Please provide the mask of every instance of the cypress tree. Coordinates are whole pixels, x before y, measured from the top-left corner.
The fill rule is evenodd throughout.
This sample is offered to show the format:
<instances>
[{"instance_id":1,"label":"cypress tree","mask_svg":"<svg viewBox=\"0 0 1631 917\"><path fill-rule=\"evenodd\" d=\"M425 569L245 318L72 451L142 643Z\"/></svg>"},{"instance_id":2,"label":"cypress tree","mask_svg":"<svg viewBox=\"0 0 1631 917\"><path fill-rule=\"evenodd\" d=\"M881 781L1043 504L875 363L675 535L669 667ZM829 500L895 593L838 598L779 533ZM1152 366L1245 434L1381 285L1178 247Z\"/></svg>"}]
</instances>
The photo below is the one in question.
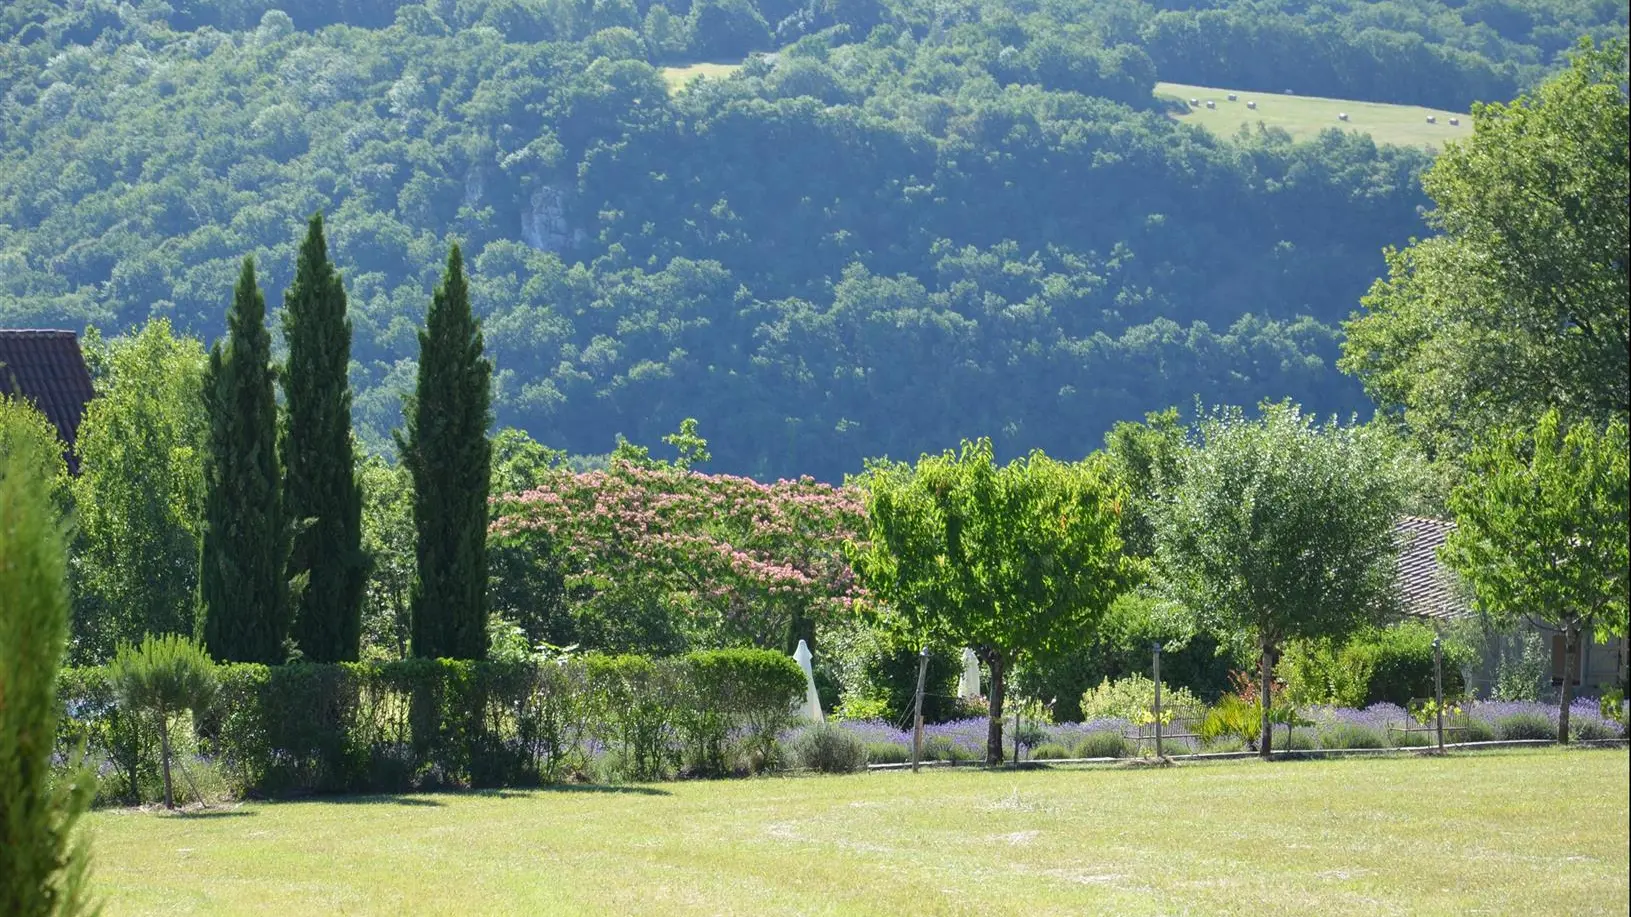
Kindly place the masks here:
<instances>
[{"instance_id":1,"label":"cypress tree","mask_svg":"<svg viewBox=\"0 0 1631 917\"><path fill-rule=\"evenodd\" d=\"M210 424L204 460L205 502L200 564L199 636L213 659L280 664L286 657L284 642L288 632L290 527L285 513L277 448L277 414L264 300L256 281L252 259L245 260L228 318L228 339L212 347L203 390Z\"/></svg>"},{"instance_id":2,"label":"cypress tree","mask_svg":"<svg viewBox=\"0 0 1631 917\"><path fill-rule=\"evenodd\" d=\"M451 248L442 284L436 289L424 329L419 335L420 353L416 390L406 406L406 435L397 434L398 448L413 480L417 570L411 589L411 651L417 657L483 659L487 648L484 595L486 580L485 540L487 527L491 444L488 440L491 363L483 357L482 334L470 308L460 251L456 245Z\"/></svg>"},{"instance_id":3,"label":"cypress tree","mask_svg":"<svg viewBox=\"0 0 1631 917\"><path fill-rule=\"evenodd\" d=\"M69 637L69 594L66 582L66 531L53 495L53 479L62 470L61 446L49 425L29 408L0 399L0 913L13 917L54 917L95 911L87 895L88 850L86 835L75 826L96 792L96 778L73 757L64 772L52 767L60 709L56 683Z\"/></svg>"},{"instance_id":4,"label":"cypress tree","mask_svg":"<svg viewBox=\"0 0 1631 917\"><path fill-rule=\"evenodd\" d=\"M303 573L309 578L300 596L294 601L292 635L305 659L316 662L355 661L358 657L366 569L361 544L361 488L355 469L351 431L351 396L347 374L352 331L341 278L328 259L321 213L312 216L298 259L294 281L286 293L282 321L289 354L281 379L285 395L286 425L282 456L285 466L285 500L288 516L297 523L289 567L291 577Z\"/></svg>"}]
</instances>

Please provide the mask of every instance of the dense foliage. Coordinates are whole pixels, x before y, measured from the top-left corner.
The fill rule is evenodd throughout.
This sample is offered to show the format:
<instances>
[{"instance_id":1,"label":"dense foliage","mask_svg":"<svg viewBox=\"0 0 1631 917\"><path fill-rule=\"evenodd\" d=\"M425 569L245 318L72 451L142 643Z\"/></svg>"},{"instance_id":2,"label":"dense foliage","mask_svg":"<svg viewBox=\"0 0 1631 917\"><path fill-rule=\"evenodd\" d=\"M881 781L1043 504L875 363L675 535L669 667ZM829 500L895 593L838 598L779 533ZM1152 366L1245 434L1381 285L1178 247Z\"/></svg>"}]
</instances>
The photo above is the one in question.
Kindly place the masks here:
<instances>
[{"instance_id":1,"label":"dense foliage","mask_svg":"<svg viewBox=\"0 0 1631 917\"><path fill-rule=\"evenodd\" d=\"M1289 404L1270 404L1259 419L1249 421L1237 408L1218 411L1198 425L1197 434L1180 454L1177 481L1163 487L1155 518L1157 582L1168 596L1198 617L1207 630L1250 646L1259 658L1262 755L1271 754L1272 672L1280 648L1288 638L1343 637L1365 625L1379 623L1398 610L1396 521L1400 511L1402 486L1388 459L1388 446L1375 428L1318 423Z\"/></svg>"},{"instance_id":2,"label":"dense foliage","mask_svg":"<svg viewBox=\"0 0 1631 917\"><path fill-rule=\"evenodd\" d=\"M1362 377L1369 392L1442 456L1454 458L1506 426L1534 424L1549 407L1562 411L1565 420L1604 424L1631 411L1631 238L1631 103L1627 96L1627 44L1622 40L1597 49L1581 48L1569 70L1509 105L1493 104L1479 109L1472 141L1454 146L1424 176L1424 186L1437 205L1429 220L1442 234L1388 253L1389 273L1364 300L1366 311L1349 324L1343 365Z\"/></svg>"},{"instance_id":3,"label":"dense foliage","mask_svg":"<svg viewBox=\"0 0 1631 917\"><path fill-rule=\"evenodd\" d=\"M1595 632L1600 637L1626 637L1631 569L1631 471L1626 420L1617 418L1603 430L1586 421L1567 426L1556 409L1544 413L1532 430L1520 429L1493 438L1470 458L1477 476L1457 488L1450 500L1458 524L1441 550L1444 561L1465 579L1480 606L1498 620L1510 623L1526 618L1542 620L1565 637L1557 740L1568 741L1569 716L1583 633Z\"/></svg>"},{"instance_id":4,"label":"dense foliage","mask_svg":"<svg viewBox=\"0 0 1631 917\"><path fill-rule=\"evenodd\" d=\"M405 429L396 439L414 486L415 572L410 591L413 654L425 658L483 659L487 650L485 599L487 572L486 544L491 447L488 437L492 364L484 356L481 326L472 314L460 250L455 244L449 254L445 273L435 292L423 330L419 334L420 356L417 385L405 409Z\"/></svg>"},{"instance_id":5,"label":"dense foliage","mask_svg":"<svg viewBox=\"0 0 1631 917\"><path fill-rule=\"evenodd\" d=\"M870 594L868 605L883 626L917 645L970 646L988 669L989 729L986 763L1001 764L1004 694L1010 667L1023 661L1056 659L1095 627L1116 595L1135 581L1139 571L1123 553L1119 532L1119 492L1096 463L1065 464L1038 453L998 466L989 439L963 442L960 451L922 456L915 465L878 463L870 467L862 485L866 493L866 541L848 548L857 578Z\"/></svg>"},{"instance_id":6,"label":"dense foliage","mask_svg":"<svg viewBox=\"0 0 1631 917\"><path fill-rule=\"evenodd\" d=\"M289 355L280 376L286 409L282 447L287 511L297 526L290 557L290 575L305 575L307 586L296 599L292 617L292 639L307 659L320 662L356 660L360 648L361 614L367 562L361 550L361 487L354 467L349 369L351 333L342 281L329 260L320 213L313 216L301 246L294 282L286 294L281 318Z\"/></svg>"},{"instance_id":7,"label":"dense foliage","mask_svg":"<svg viewBox=\"0 0 1631 917\"><path fill-rule=\"evenodd\" d=\"M802 689L803 676L791 659L775 651L733 650L655 660L639 656L533 659L512 663L411 659L389 663L223 665L210 673L219 682L214 701L195 710L200 749L217 761L234 793L264 795L332 791L373 792L456 786L533 785L586 777L652 780L688 773L731 773L765 763L776 736L791 723L789 710ZM89 738L96 758L130 760L126 742L134 742L136 760L157 755L156 734L128 736L126 706L107 702L110 670L69 670L60 701L77 715L61 732L63 743Z\"/></svg>"},{"instance_id":8,"label":"dense foliage","mask_svg":"<svg viewBox=\"0 0 1631 917\"><path fill-rule=\"evenodd\" d=\"M855 492L805 479L765 483L730 475L708 475L672 465L614 457L603 471L552 470L532 489L501 501L492 532L500 551L521 551L520 561L536 565L556 564L573 599L570 619L549 621L515 607L514 619L528 629L530 638L562 644L583 642L604 649L672 650L743 643L770 648L792 647L801 637L815 643L814 623L831 621L847 612L857 592L842 546L861 535L863 511Z\"/></svg>"},{"instance_id":9,"label":"dense foliage","mask_svg":"<svg viewBox=\"0 0 1631 917\"><path fill-rule=\"evenodd\" d=\"M79 768L77 749L69 756L67 772L53 772L54 739L61 712L55 692L70 633L65 530L60 508L52 501L52 482L64 469L59 445L44 418L28 406L0 396L0 912L19 917L56 917L88 912L86 873L90 859L86 836L75 827L90 802L95 778Z\"/></svg>"},{"instance_id":10,"label":"dense foliage","mask_svg":"<svg viewBox=\"0 0 1631 917\"><path fill-rule=\"evenodd\" d=\"M290 607L290 583L287 572L292 531L283 494L283 473L277 447L279 420L274 391L275 369L271 362L271 338L265 323L265 304L251 259L244 260L228 318L228 338L212 347L202 387L209 426L203 456L204 500L200 558L197 633L212 657L225 661L280 662L285 659Z\"/></svg>"},{"instance_id":11,"label":"dense foliage","mask_svg":"<svg viewBox=\"0 0 1631 917\"><path fill-rule=\"evenodd\" d=\"M1359 390L1332 371L1339 322L1378 269L1372 253L1414 232L1425 152L1377 147L1362 135L1333 133L1296 146L1270 131L1222 141L1168 119L1150 93L1156 76L1253 85L1258 67L1268 87L1393 99L1377 80L1459 94L1443 103L1505 98L1532 82L1581 31L1612 31L1625 15L1613 5L1485 0L1457 9L1426 0L1326 5L1319 13L1264 3L1173 9L1141 3L695 2L674 4L516 0L140 4L33 2L7 5L0 73L0 324L130 327L156 314L205 339L216 335L240 257L253 251L274 291L293 277L298 226L322 208L355 323L354 408L364 444L385 450L416 361L414 330L449 240L469 254L472 301L495 359L495 416L568 453L598 452L619 432L646 443L691 415L716 434L716 468L768 478L806 473L834 481L872 455L912 456L984 432L1004 454L1084 455L1111 424L1194 396L1241 404L1290 393L1317 411L1359 408ZM726 79L671 92L651 63L783 47ZM1228 60L1213 66L1190 46L1196 28ZM1318 33L1314 46L1353 50L1336 64L1302 44L1302 29ZM1333 83L1297 75L1311 65L1352 69Z\"/></svg>"}]
</instances>

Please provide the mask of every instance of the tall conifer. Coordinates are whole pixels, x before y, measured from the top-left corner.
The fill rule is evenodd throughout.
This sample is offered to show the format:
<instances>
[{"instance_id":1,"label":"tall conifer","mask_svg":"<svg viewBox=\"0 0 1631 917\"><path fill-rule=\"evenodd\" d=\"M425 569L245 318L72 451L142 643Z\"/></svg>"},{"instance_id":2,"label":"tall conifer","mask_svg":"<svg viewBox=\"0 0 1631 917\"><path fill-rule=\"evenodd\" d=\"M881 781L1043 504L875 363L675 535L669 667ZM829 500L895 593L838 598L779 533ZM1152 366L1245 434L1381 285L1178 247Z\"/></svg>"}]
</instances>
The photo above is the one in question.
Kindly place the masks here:
<instances>
[{"instance_id":1,"label":"tall conifer","mask_svg":"<svg viewBox=\"0 0 1631 917\"><path fill-rule=\"evenodd\" d=\"M210 422L204 464L205 486L204 528L201 545L199 635L212 657L219 661L281 663L286 657L284 643L288 631L290 530L283 502L281 469L277 454L277 414L264 300L256 281L252 259L245 260L228 318L228 336L224 347L219 341L212 349L203 391Z\"/></svg>"},{"instance_id":2,"label":"tall conifer","mask_svg":"<svg viewBox=\"0 0 1631 917\"><path fill-rule=\"evenodd\" d=\"M356 474L351 436L351 396L347 374L352 332L342 280L327 256L321 213L312 216L298 259L294 281L285 296L282 324L290 353L282 377L287 421L282 456L285 467L285 500L289 517L297 523L290 563L290 575L308 574L306 586L294 604L292 636L306 659L318 662L355 661L359 652L365 567L361 544L361 486Z\"/></svg>"},{"instance_id":3,"label":"tall conifer","mask_svg":"<svg viewBox=\"0 0 1631 917\"><path fill-rule=\"evenodd\" d=\"M460 251L455 244L450 252L443 281L435 292L424 329L419 336L421 349L416 390L406 407L406 435L398 434L399 451L413 478L417 571L411 593L411 650L416 657L481 658L486 655L485 608L487 507L491 450L488 437L491 363L483 357L482 334L470 307Z\"/></svg>"}]
</instances>

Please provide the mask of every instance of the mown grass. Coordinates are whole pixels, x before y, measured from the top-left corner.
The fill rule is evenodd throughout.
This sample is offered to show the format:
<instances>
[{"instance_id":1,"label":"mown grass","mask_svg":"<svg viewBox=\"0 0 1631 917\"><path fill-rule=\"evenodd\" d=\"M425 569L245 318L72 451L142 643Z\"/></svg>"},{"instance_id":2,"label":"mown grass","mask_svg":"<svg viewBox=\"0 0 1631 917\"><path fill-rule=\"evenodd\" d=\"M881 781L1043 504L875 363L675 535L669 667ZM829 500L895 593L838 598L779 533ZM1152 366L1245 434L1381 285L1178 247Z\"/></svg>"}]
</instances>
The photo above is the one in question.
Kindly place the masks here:
<instances>
[{"instance_id":1,"label":"mown grass","mask_svg":"<svg viewBox=\"0 0 1631 917\"><path fill-rule=\"evenodd\" d=\"M107 899L106 914L1009 914L1625 914L1628 902L1628 756L1624 750L1544 750L1425 757L1008 772L895 773L255 804L194 816L111 810L93 815L96 885Z\"/></svg>"},{"instance_id":2,"label":"mown grass","mask_svg":"<svg viewBox=\"0 0 1631 917\"><path fill-rule=\"evenodd\" d=\"M681 66L662 67L660 72L671 93L678 91L693 78L699 76L711 79L725 79L741 67L741 63L714 63L702 62Z\"/></svg>"},{"instance_id":3,"label":"mown grass","mask_svg":"<svg viewBox=\"0 0 1631 917\"><path fill-rule=\"evenodd\" d=\"M1182 101L1186 106L1191 98L1201 103L1173 116L1179 120L1195 124L1218 136L1233 136L1243 125L1254 126L1260 122L1266 126L1283 128L1296 139L1309 139L1328 127L1367 133L1379 143L1442 149L1446 142L1472 136L1471 115L1421 107L1271 93L1258 93L1164 82L1156 84L1156 95ZM1228 92L1236 92L1238 101L1228 102ZM1339 121L1338 113L1348 113L1349 121ZM1214 110L1204 106L1209 99L1217 104ZM1254 111L1246 107L1249 100L1258 103ZM1453 116L1461 120L1457 127L1448 122ZM1426 122L1428 115L1436 116L1437 124Z\"/></svg>"}]
</instances>

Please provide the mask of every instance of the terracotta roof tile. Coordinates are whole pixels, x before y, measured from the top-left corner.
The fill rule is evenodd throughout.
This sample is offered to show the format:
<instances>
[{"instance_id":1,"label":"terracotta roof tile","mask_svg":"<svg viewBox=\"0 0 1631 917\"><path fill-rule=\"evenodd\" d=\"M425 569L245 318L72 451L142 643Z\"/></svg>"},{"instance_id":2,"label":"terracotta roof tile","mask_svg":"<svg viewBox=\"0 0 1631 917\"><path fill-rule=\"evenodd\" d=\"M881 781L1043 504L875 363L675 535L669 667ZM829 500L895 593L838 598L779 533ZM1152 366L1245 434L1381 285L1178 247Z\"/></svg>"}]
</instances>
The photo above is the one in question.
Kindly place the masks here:
<instances>
[{"instance_id":1,"label":"terracotta roof tile","mask_svg":"<svg viewBox=\"0 0 1631 917\"><path fill-rule=\"evenodd\" d=\"M1440 619L1447 619L1468 615L1470 611L1457 586L1452 573L1439 562L1436 552L1455 527L1455 523L1422 517L1406 516L1399 520L1395 528L1400 536L1400 551L1398 563L1398 578L1405 613L1410 616Z\"/></svg>"},{"instance_id":2,"label":"terracotta roof tile","mask_svg":"<svg viewBox=\"0 0 1631 917\"><path fill-rule=\"evenodd\" d=\"M0 393L23 397L31 401L56 428L64 444L70 472L77 473L78 467L72 448L86 404L95 393L75 332L55 330L22 330L0 329Z\"/></svg>"}]
</instances>

